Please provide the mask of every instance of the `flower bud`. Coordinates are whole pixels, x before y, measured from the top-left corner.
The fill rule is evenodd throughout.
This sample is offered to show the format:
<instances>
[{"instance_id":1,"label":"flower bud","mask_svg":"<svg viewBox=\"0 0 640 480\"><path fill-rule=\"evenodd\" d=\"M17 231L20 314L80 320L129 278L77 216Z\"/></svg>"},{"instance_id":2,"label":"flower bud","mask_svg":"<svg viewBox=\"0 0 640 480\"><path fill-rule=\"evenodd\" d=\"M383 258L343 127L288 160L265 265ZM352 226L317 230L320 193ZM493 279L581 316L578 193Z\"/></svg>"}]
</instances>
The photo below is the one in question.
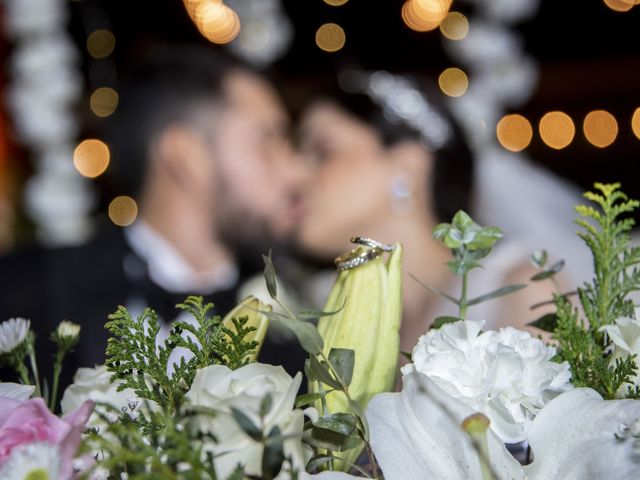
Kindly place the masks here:
<instances>
[{"instance_id":1,"label":"flower bud","mask_svg":"<svg viewBox=\"0 0 640 480\"><path fill-rule=\"evenodd\" d=\"M30 321L23 318L12 318L0 323L0 354L9 354L26 340L30 329Z\"/></svg>"},{"instance_id":2,"label":"flower bud","mask_svg":"<svg viewBox=\"0 0 640 480\"><path fill-rule=\"evenodd\" d=\"M81 326L68 321L62 321L57 328L57 333L58 337L63 338L70 340L75 340L79 335Z\"/></svg>"},{"instance_id":3,"label":"flower bud","mask_svg":"<svg viewBox=\"0 0 640 480\"><path fill-rule=\"evenodd\" d=\"M402 313L402 247L397 243L386 264L384 257L380 256L362 265L340 272L327 301L324 311L339 311L334 315L322 318L317 327L325 343L324 352L327 357L332 348L352 349L355 354L353 380L349 387L349 395L364 410L372 397L379 393L392 390L394 385L399 352L399 331ZM327 397L327 405L330 413L345 412L352 411L344 395L339 392L332 392Z\"/></svg>"},{"instance_id":4,"label":"flower bud","mask_svg":"<svg viewBox=\"0 0 640 480\"><path fill-rule=\"evenodd\" d=\"M259 343L256 348L248 357L248 362L255 362L262 346L269 324L269 318L261 312L273 310L271 306L262 302L253 296L248 296L224 317L223 322L223 326L232 331L237 331L232 319L238 319L246 317L247 321L244 326L246 328L253 327L257 328L244 337L244 341L248 342L255 341Z\"/></svg>"}]
</instances>

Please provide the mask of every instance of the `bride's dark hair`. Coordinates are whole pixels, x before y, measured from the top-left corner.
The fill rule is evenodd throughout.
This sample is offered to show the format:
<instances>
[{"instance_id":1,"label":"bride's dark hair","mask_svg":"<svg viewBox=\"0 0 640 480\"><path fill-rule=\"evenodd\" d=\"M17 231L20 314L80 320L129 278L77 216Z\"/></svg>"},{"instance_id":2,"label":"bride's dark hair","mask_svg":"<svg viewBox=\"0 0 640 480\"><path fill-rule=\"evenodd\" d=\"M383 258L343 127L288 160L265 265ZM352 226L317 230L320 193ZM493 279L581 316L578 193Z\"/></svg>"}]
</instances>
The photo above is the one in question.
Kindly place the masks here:
<instances>
[{"instance_id":1,"label":"bride's dark hair","mask_svg":"<svg viewBox=\"0 0 640 480\"><path fill-rule=\"evenodd\" d=\"M421 141L432 153L435 159L430 188L436 218L440 221L449 221L458 210L470 210L474 170L474 161L471 149L467 142L460 126L455 120L438 89L426 79L411 75L400 75L378 72L347 71L338 78L331 80L326 88L321 88L318 98L336 103L339 107L360 120L376 128L384 144L389 146L403 140L410 139ZM387 82L381 86L375 84L376 79ZM399 95L404 95L404 106L399 99Z\"/></svg>"}]
</instances>

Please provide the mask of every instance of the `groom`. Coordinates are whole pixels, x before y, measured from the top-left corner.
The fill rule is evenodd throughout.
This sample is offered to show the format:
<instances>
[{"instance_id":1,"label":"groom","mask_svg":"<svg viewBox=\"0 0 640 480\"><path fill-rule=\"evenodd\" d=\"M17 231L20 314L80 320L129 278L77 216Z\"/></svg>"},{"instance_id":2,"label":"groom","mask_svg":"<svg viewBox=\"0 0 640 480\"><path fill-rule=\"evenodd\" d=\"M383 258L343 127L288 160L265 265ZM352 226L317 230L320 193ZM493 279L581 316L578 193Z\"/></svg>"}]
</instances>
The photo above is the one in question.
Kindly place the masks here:
<instances>
[{"instance_id":1,"label":"groom","mask_svg":"<svg viewBox=\"0 0 640 480\"><path fill-rule=\"evenodd\" d=\"M190 294L197 294L214 303L218 314L223 315L235 305L238 283L261 267L260 254L288 240L300 212L300 191L306 172L291 152L287 139L289 119L273 88L263 78L214 51L199 47L182 46L160 49L139 64L120 88L120 102L107 136L112 158L107 178L110 195L133 194L140 210L136 223L124 229L103 225L87 245L56 250L34 249L17 252L0 261L0 320L18 316L30 318L38 337L38 358L48 368L52 353L48 335L63 318L82 325L81 339L66 371L103 362L107 336L103 323L120 303L137 315L145 305L156 309L166 328L177 315L174 306ZM301 369L292 351L266 345L262 361L283 364L291 371Z\"/></svg>"}]
</instances>

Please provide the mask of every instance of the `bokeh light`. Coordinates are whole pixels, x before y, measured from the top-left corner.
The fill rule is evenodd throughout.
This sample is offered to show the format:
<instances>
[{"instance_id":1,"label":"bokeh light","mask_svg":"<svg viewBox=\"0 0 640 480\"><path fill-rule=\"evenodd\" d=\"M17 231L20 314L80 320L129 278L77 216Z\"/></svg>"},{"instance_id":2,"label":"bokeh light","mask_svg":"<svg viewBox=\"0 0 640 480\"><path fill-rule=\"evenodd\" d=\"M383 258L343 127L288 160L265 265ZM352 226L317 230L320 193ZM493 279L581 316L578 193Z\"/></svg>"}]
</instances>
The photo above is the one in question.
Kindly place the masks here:
<instances>
[{"instance_id":1,"label":"bokeh light","mask_svg":"<svg viewBox=\"0 0 640 480\"><path fill-rule=\"evenodd\" d=\"M407 0L403 6L401 12L403 20L408 27L415 31L424 32L436 29L446 17L452 0Z\"/></svg>"},{"instance_id":2,"label":"bokeh light","mask_svg":"<svg viewBox=\"0 0 640 480\"><path fill-rule=\"evenodd\" d=\"M449 12L440 25L440 30L443 36L450 40L462 40L467 36L469 29L469 24L467 19L461 12Z\"/></svg>"},{"instance_id":3,"label":"bokeh light","mask_svg":"<svg viewBox=\"0 0 640 480\"><path fill-rule=\"evenodd\" d=\"M604 4L612 10L619 12L626 12L630 10L635 5L635 0L603 0Z\"/></svg>"},{"instance_id":4,"label":"bokeh light","mask_svg":"<svg viewBox=\"0 0 640 480\"><path fill-rule=\"evenodd\" d=\"M347 3L348 0L324 0L325 3L332 6L341 6Z\"/></svg>"},{"instance_id":5,"label":"bokeh light","mask_svg":"<svg viewBox=\"0 0 640 480\"><path fill-rule=\"evenodd\" d=\"M635 110L633 115L632 116L631 124L633 133L635 134L638 139L640 139L640 107Z\"/></svg>"},{"instance_id":6,"label":"bokeh light","mask_svg":"<svg viewBox=\"0 0 640 480\"><path fill-rule=\"evenodd\" d=\"M558 111L554 111L546 114L541 118L539 125L539 133L544 143L550 147L556 149L562 149L566 147L572 142L575 135L575 126L571 118L566 113Z\"/></svg>"},{"instance_id":7,"label":"bokeh light","mask_svg":"<svg viewBox=\"0 0 640 480\"><path fill-rule=\"evenodd\" d=\"M97 139L88 139L81 142L74 151L73 158L73 162L75 167L80 174L89 178L94 178L102 174L108 167L110 159L110 152L108 146L103 142Z\"/></svg>"},{"instance_id":8,"label":"bokeh light","mask_svg":"<svg viewBox=\"0 0 640 480\"><path fill-rule=\"evenodd\" d=\"M499 143L506 149L515 152L520 151L528 147L532 139L533 131L531 124L524 116L517 114L510 114L503 117L498 123L496 129L496 133Z\"/></svg>"},{"instance_id":9,"label":"bokeh light","mask_svg":"<svg viewBox=\"0 0 640 480\"><path fill-rule=\"evenodd\" d=\"M216 0L204 0L194 4L192 18L201 34L211 42L218 44L225 44L230 42L239 34L241 26L239 18L236 12L221 2Z\"/></svg>"},{"instance_id":10,"label":"bokeh light","mask_svg":"<svg viewBox=\"0 0 640 480\"><path fill-rule=\"evenodd\" d=\"M99 87L90 95L90 108L94 114L100 117L106 117L114 113L117 107L119 99L118 93L113 89L109 87Z\"/></svg>"},{"instance_id":11,"label":"bokeh light","mask_svg":"<svg viewBox=\"0 0 640 480\"><path fill-rule=\"evenodd\" d=\"M604 148L612 144L615 140L618 134L618 124L614 116L609 112L602 110L597 110L588 113L585 118L583 124L583 131L586 138L593 145L600 148Z\"/></svg>"},{"instance_id":12,"label":"bokeh light","mask_svg":"<svg viewBox=\"0 0 640 480\"><path fill-rule=\"evenodd\" d=\"M86 44L89 54L96 59L104 58L110 55L113 51L115 47L115 37L113 33L106 29L99 29L94 31L88 36Z\"/></svg>"},{"instance_id":13,"label":"bokeh light","mask_svg":"<svg viewBox=\"0 0 640 480\"><path fill-rule=\"evenodd\" d=\"M464 94L468 87L468 77L464 71L456 67L452 67L444 70L439 76L438 81L440 88L446 95L453 97L458 97Z\"/></svg>"},{"instance_id":14,"label":"bokeh light","mask_svg":"<svg viewBox=\"0 0 640 480\"><path fill-rule=\"evenodd\" d=\"M316 43L319 48L327 52L335 52L343 48L346 40L346 36L344 30L338 25L334 23L326 23L319 27L316 33Z\"/></svg>"},{"instance_id":15,"label":"bokeh light","mask_svg":"<svg viewBox=\"0 0 640 480\"><path fill-rule=\"evenodd\" d=\"M111 201L108 208L108 214L111 221L116 225L124 227L132 224L136 219L138 212L138 208L134 199L128 196L118 196Z\"/></svg>"}]
</instances>

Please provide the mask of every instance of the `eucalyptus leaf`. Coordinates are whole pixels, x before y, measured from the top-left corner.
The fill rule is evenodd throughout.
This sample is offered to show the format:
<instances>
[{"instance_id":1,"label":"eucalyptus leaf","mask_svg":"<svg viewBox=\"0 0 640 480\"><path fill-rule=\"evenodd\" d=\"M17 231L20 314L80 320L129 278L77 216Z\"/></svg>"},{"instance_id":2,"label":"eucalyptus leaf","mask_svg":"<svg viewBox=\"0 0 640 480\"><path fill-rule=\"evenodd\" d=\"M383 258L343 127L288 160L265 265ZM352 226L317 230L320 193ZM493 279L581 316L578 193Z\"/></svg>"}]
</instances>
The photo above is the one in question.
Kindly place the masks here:
<instances>
[{"instance_id":1,"label":"eucalyptus leaf","mask_svg":"<svg viewBox=\"0 0 640 480\"><path fill-rule=\"evenodd\" d=\"M548 258L548 254L546 250L542 249L540 250L536 250L530 255L530 260L533 266L540 269L544 268L547 262Z\"/></svg>"},{"instance_id":2,"label":"eucalyptus leaf","mask_svg":"<svg viewBox=\"0 0 640 480\"><path fill-rule=\"evenodd\" d=\"M527 284L517 284L514 285L503 287L496 290L487 294L477 297L468 301L467 304L469 306L475 305L495 298L513 293L527 287Z\"/></svg>"},{"instance_id":3,"label":"eucalyptus leaf","mask_svg":"<svg viewBox=\"0 0 640 480\"><path fill-rule=\"evenodd\" d=\"M296 398L295 405L296 408L302 407L311 404L324 397L328 392L316 392L312 393L308 393L300 395Z\"/></svg>"},{"instance_id":4,"label":"eucalyptus leaf","mask_svg":"<svg viewBox=\"0 0 640 480\"><path fill-rule=\"evenodd\" d=\"M281 471L285 458L283 439L280 429L276 424L270 431L264 447L262 461L262 477L266 480L274 479Z\"/></svg>"},{"instance_id":5,"label":"eucalyptus leaf","mask_svg":"<svg viewBox=\"0 0 640 480\"><path fill-rule=\"evenodd\" d=\"M473 251L478 250L485 249L489 249L499 240L503 237L503 233L499 228L495 227L488 227L480 229L471 241L466 244L467 248Z\"/></svg>"},{"instance_id":6,"label":"eucalyptus leaf","mask_svg":"<svg viewBox=\"0 0 640 480\"><path fill-rule=\"evenodd\" d=\"M564 268L565 262L564 260L561 260L542 271L534 275L529 279L532 281L538 281L546 279L553 276L558 273Z\"/></svg>"},{"instance_id":7,"label":"eucalyptus leaf","mask_svg":"<svg viewBox=\"0 0 640 480\"><path fill-rule=\"evenodd\" d=\"M436 317L431 325L430 329L437 329L448 323L453 323L457 322L461 320L459 317L447 316L438 316L440 317Z\"/></svg>"},{"instance_id":8,"label":"eucalyptus leaf","mask_svg":"<svg viewBox=\"0 0 640 480\"><path fill-rule=\"evenodd\" d=\"M352 380L355 360L355 353L353 349L336 348L332 348L329 353L329 361L346 386L349 386Z\"/></svg>"},{"instance_id":9,"label":"eucalyptus leaf","mask_svg":"<svg viewBox=\"0 0 640 480\"><path fill-rule=\"evenodd\" d=\"M409 276L424 288L450 301L456 305L460 305L458 300L452 296L438 290L420 281L417 277L412 274Z\"/></svg>"},{"instance_id":10,"label":"eucalyptus leaf","mask_svg":"<svg viewBox=\"0 0 640 480\"><path fill-rule=\"evenodd\" d=\"M309 360L310 372L314 378L331 387L342 391L342 387L338 381L330 374L329 368L325 363L321 363L314 355L310 355Z\"/></svg>"},{"instance_id":11,"label":"eucalyptus leaf","mask_svg":"<svg viewBox=\"0 0 640 480\"><path fill-rule=\"evenodd\" d=\"M297 314L296 317L302 320L314 320L319 318L332 316L338 313L343 309L346 303L346 299L340 308L336 310L327 312L318 310L311 310L303 311Z\"/></svg>"},{"instance_id":12,"label":"eucalyptus leaf","mask_svg":"<svg viewBox=\"0 0 640 480\"><path fill-rule=\"evenodd\" d=\"M453 228L451 224L447 223L441 223L435 227L432 234L433 238L440 240L443 240L447 235L452 228Z\"/></svg>"},{"instance_id":13,"label":"eucalyptus leaf","mask_svg":"<svg viewBox=\"0 0 640 480\"><path fill-rule=\"evenodd\" d=\"M463 232L474 225L477 225L467 213L463 210L459 210L454 216L452 220L452 224L458 229Z\"/></svg>"},{"instance_id":14,"label":"eucalyptus leaf","mask_svg":"<svg viewBox=\"0 0 640 480\"><path fill-rule=\"evenodd\" d=\"M263 437L262 432L253 422L248 416L241 411L231 406L231 412L236 422L245 433L251 438L256 441L260 442Z\"/></svg>"},{"instance_id":15,"label":"eucalyptus leaf","mask_svg":"<svg viewBox=\"0 0 640 480\"><path fill-rule=\"evenodd\" d=\"M333 456L329 455L320 455L310 459L306 466L306 471L312 473L320 468L325 465L329 464L334 458Z\"/></svg>"},{"instance_id":16,"label":"eucalyptus leaf","mask_svg":"<svg viewBox=\"0 0 640 480\"><path fill-rule=\"evenodd\" d=\"M268 316L274 321L281 324L289 329L295 334L304 350L312 355L317 355L322 351L324 344L322 338L313 324L302 320L294 319L284 316L275 314Z\"/></svg>"},{"instance_id":17,"label":"eucalyptus leaf","mask_svg":"<svg viewBox=\"0 0 640 480\"><path fill-rule=\"evenodd\" d=\"M268 256L262 255L263 261L265 265L264 271L264 275L266 283L267 288L270 295L273 299L277 299L277 288L275 268L272 261L271 254L271 250L269 250Z\"/></svg>"},{"instance_id":18,"label":"eucalyptus leaf","mask_svg":"<svg viewBox=\"0 0 640 480\"><path fill-rule=\"evenodd\" d=\"M475 261L464 260L460 259L457 259L447 262L448 266L453 273L459 276L461 276L467 273L471 270L475 268L483 268L481 264Z\"/></svg>"},{"instance_id":19,"label":"eucalyptus leaf","mask_svg":"<svg viewBox=\"0 0 640 480\"><path fill-rule=\"evenodd\" d=\"M558 316L554 313L549 313L542 316L536 320L528 324L535 327L548 332L554 332L557 326L558 320Z\"/></svg>"},{"instance_id":20,"label":"eucalyptus leaf","mask_svg":"<svg viewBox=\"0 0 640 480\"><path fill-rule=\"evenodd\" d=\"M332 415L320 417L314 424L314 427L333 431L341 434L347 436L356 432L357 419L353 414L345 413L336 413Z\"/></svg>"},{"instance_id":21,"label":"eucalyptus leaf","mask_svg":"<svg viewBox=\"0 0 640 480\"><path fill-rule=\"evenodd\" d=\"M327 429L313 427L307 434L303 436L304 442L314 447L334 451L342 451L359 445L362 441L358 436L352 435L346 435Z\"/></svg>"}]
</instances>

